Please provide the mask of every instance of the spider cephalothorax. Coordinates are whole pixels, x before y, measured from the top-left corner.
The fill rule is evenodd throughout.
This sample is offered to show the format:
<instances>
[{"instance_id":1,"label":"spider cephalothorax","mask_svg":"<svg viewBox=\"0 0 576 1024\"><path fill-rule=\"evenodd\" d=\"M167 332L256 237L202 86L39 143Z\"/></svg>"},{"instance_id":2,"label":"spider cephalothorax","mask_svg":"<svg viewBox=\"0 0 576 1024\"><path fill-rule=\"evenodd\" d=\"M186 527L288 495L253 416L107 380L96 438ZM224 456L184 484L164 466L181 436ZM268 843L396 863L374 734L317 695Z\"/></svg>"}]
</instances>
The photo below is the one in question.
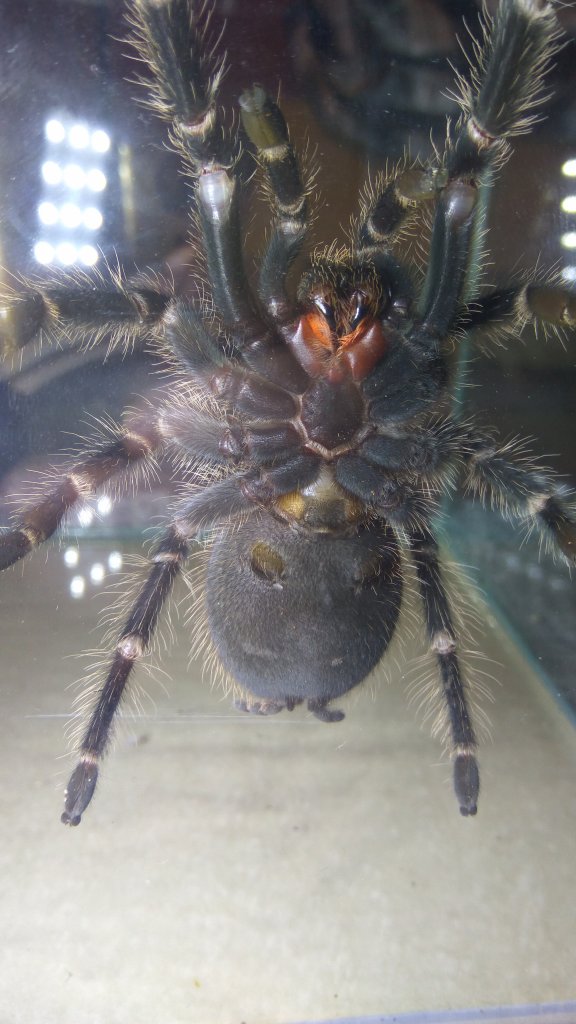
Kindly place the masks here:
<instances>
[{"instance_id":1,"label":"spider cephalothorax","mask_svg":"<svg viewBox=\"0 0 576 1024\"><path fill-rule=\"evenodd\" d=\"M293 295L286 280L294 262L304 257L309 195L280 109L256 86L239 98L244 129L267 180L271 225L255 287L244 267L236 135L225 128L217 98L222 66L212 64L191 0L130 0L129 8L139 59L150 67L149 106L169 123L170 138L194 184L194 224L201 234L211 301L197 304L141 281L30 283L5 312L21 343L40 331L84 341L104 336L146 340L172 368L177 386L167 385L157 403L87 448L68 470L20 510L13 527L0 537L0 568L10 565L52 534L75 502L153 458L171 457L183 485L164 532L153 549L147 576L120 631L109 669L80 743L79 762L68 784L63 822L77 825L92 796L114 718L135 664L150 644L162 609L198 538L209 535L203 617L217 658L244 692L239 708L268 715L303 703L325 722L337 722L344 714L330 704L366 678L385 652L398 620L406 559L412 562L420 590L426 631L438 667L438 695L454 770L454 786L462 815L476 814L479 785L475 735L457 649L457 636L433 534L439 496L463 473L470 493L541 529L565 559L576 562L576 518L568 497L555 478L478 424L462 423L450 414L448 355L471 324L482 320L508 328L530 317L561 325L574 324L574 300L561 289L532 282L497 293L472 295L480 221L479 186L492 182L515 134L528 130L545 95L542 83L559 38L554 12L547 0L504 0L476 49L477 65L458 83L461 117L430 167L402 163L368 187L346 251L332 243L310 260ZM433 208L427 268L419 287L394 253L394 245L406 224L425 208Z\"/></svg>"}]
</instances>

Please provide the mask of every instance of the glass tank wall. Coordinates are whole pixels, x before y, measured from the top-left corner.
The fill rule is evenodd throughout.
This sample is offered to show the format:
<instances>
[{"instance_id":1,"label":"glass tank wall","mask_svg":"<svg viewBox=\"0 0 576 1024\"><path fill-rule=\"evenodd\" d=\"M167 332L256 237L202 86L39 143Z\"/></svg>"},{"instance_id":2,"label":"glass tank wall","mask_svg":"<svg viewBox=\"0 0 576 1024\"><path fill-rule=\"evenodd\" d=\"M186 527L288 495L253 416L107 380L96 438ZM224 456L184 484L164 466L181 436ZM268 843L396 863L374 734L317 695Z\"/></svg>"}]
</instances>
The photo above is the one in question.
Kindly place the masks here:
<instances>
[{"instance_id":1,"label":"glass tank wall","mask_svg":"<svg viewBox=\"0 0 576 1024\"><path fill-rule=\"evenodd\" d=\"M67 754L114 641L108 629L179 489L171 467L162 462L135 495L106 487L74 509L60 535L0 576L2 895L0 899L0 1020L16 1024L206 1024L293 1024L298 1021L536 1021L576 1022L574 931L576 828L575 589L569 571L520 527L458 493L447 497L441 527L443 558L464 568L446 572L458 617L463 620L462 658L475 705L482 783L477 817L461 818L452 792L451 769L426 702L437 678L414 581L408 571L405 604L392 646L369 680L341 702L346 718L329 726L301 708L269 717L241 714L224 688L213 685L210 653L193 641L203 590L197 553L176 592L152 659L139 666L135 691L124 704L95 798L78 829L64 829L58 821L73 760ZM21 290L26 279L92 281L119 272L133 282L149 271L184 296L198 296L197 228L190 214L190 188L161 123L142 105L121 2L3 1L0 260L3 290ZM445 118L455 116L450 65L466 69L458 44L477 26L477 3L280 0L215 0L211 32L217 54L228 54L220 101L235 110L240 92L256 81L279 99L306 167L316 169L310 246L344 242L365 179L409 153L426 161L445 136ZM112 345L105 331L87 346L68 336L19 346L10 314L1 313L0 496L3 526L8 524L15 496L31 493L85 437L121 418L124 407L146 411L166 382L166 368L145 342ZM538 266L567 287L576 287L576 115L574 88L576 17L570 7L561 12L566 45L557 55L543 121L515 140L513 156L499 174L487 219L485 287L504 288ZM503 438L529 437L529 450L575 484L576 332L547 337L541 331L494 342L478 327L456 350L458 415L493 426ZM250 274L270 228L270 213L254 178L249 146L237 157L246 193L242 210ZM427 238L408 238L403 251L421 276Z\"/></svg>"}]
</instances>

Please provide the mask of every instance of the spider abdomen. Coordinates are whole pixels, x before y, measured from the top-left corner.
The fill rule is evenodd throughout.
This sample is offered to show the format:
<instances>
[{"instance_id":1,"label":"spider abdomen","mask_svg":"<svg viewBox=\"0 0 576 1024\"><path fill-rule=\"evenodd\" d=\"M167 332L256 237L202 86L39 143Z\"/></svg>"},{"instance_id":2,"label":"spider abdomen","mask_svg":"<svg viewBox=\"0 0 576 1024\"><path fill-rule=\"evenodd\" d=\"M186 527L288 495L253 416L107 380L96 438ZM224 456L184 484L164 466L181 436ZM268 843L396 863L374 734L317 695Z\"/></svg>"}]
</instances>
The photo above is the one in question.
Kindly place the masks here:
<instances>
[{"instance_id":1,"label":"spider abdomen","mask_svg":"<svg viewBox=\"0 0 576 1024\"><path fill-rule=\"evenodd\" d=\"M222 536L215 544L209 558L205 596L210 633L223 667L248 693L276 707L291 707L303 700L311 701L313 710L346 693L364 679L379 662L393 634L400 608L402 588L399 550L391 531L364 528L348 538L295 530L267 514L251 516L245 523Z\"/></svg>"}]
</instances>

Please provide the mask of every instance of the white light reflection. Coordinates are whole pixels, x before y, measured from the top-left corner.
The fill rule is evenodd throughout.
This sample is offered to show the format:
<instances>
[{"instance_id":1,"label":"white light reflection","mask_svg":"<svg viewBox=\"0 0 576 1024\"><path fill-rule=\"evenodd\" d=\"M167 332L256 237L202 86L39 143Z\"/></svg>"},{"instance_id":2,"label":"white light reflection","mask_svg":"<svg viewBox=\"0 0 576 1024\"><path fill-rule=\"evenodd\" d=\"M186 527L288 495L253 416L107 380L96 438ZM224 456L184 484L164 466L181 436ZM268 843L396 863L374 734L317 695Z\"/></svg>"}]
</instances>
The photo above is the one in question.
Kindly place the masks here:
<instances>
[{"instance_id":1,"label":"white light reflection","mask_svg":"<svg viewBox=\"0 0 576 1024\"><path fill-rule=\"evenodd\" d=\"M68 202L61 206L59 214L61 223L66 227L72 229L76 228L82 222L82 212L76 204Z\"/></svg>"},{"instance_id":2,"label":"white light reflection","mask_svg":"<svg viewBox=\"0 0 576 1024\"><path fill-rule=\"evenodd\" d=\"M35 245L33 251L35 260L39 263L46 265L53 262L55 255L54 246L45 241L38 241Z\"/></svg>"},{"instance_id":3,"label":"white light reflection","mask_svg":"<svg viewBox=\"0 0 576 1024\"><path fill-rule=\"evenodd\" d=\"M565 248L572 249L576 248L576 231L563 233L560 238L561 245Z\"/></svg>"},{"instance_id":4,"label":"white light reflection","mask_svg":"<svg viewBox=\"0 0 576 1024\"><path fill-rule=\"evenodd\" d=\"M95 264L99 257L98 252L92 245L82 245L79 250L79 259L82 264L86 266L91 266Z\"/></svg>"},{"instance_id":5,"label":"white light reflection","mask_svg":"<svg viewBox=\"0 0 576 1024\"><path fill-rule=\"evenodd\" d=\"M78 575L73 577L70 583L70 592L72 597L76 598L80 598L85 594L86 583L83 576Z\"/></svg>"},{"instance_id":6,"label":"white light reflection","mask_svg":"<svg viewBox=\"0 0 576 1024\"><path fill-rule=\"evenodd\" d=\"M576 281L576 265L568 265L563 268L561 272L561 276L563 280L569 283L572 283Z\"/></svg>"},{"instance_id":7,"label":"white light reflection","mask_svg":"<svg viewBox=\"0 0 576 1024\"><path fill-rule=\"evenodd\" d=\"M107 561L108 567L112 572L116 572L121 569L123 564L123 560L121 552L117 551L114 551L109 554Z\"/></svg>"},{"instance_id":8,"label":"white light reflection","mask_svg":"<svg viewBox=\"0 0 576 1024\"><path fill-rule=\"evenodd\" d=\"M93 244L94 235L102 228L105 219L94 194L102 194L108 185L107 172L108 153L112 144L111 136L102 128L66 113L54 112L44 123L45 157L41 162L40 171L43 187L37 212L40 237L34 242L33 253L36 261L45 265L57 262L66 267L76 264L89 268L99 261L100 247Z\"/></svg>"},{"instance_id":9,"label":"white light reflection","mask_svg":"<svg viewBox=\"0 0 576 1024\"><path fill-rule=\"evenodd\" d=\"M576 177L576 159L572 158L564 162L561 168L562 174L567 177Z\"/></svg>"},{"instance_id":10,"label":"white light reflection","mask_svg":"<svg viewBox=\"0 0 576 1024\"><path fill-rule=\"evenodd\" d=\"M109 150L111 143L110 136L104 130L96 129L91 133L91 147L94 152L104 154Z\"/></svg>"},{"instance_id":11,"label":"white light reflection","mask_svg":"<svg viewBox=\"0 0 576 1024\"><path fill-rule=\"evenodd\" d=\"M65 127L61 121L55 118L50 118L45 125L45 136L48 142L55 144L59 144L64 140L66 133Z\"/></svg>"},{"instance_id":12,"label":"white light reflection","mask_svg":"<svg viewBox=\"0 0 576 1024\"><path fill-rule=\"evenodd\" d=\"M41 172L43 178L46 183L52 186L60 184L62 180L63 174L61 166L54 161L49 160L42 163Z\"/></svg>"},{"instance_id":13,"label":"white light reflection","mask_svg":"<svg viewBox=\"0 0 576 1024\"><path fill-rule=\"evenodd\" d=\"M99 168L92 168L86 173L85 178L86 185L91 191L98 192L103 191L107 185L107 180L105 175Z\"/></svg>"},{"instance_id":14,"label":"white light reflection","mask_svg":"<svg viewBox=\"0 0 576 1024\"><path fill-rule=\"evenodd\" d=\"M102 495L97 502L97 508L98 512L101 516L105 516L109 514L112 508L112 502L111 498L107 495Z\"/></svg>"},{"instance_id":15,"label":"white light reflection","mask_svg":"<svg viewBox=\"0 0 576 1024\"><path fill-rule=\"evenodd\" d=\"M94 519L94 513L91 509L87 508L83 508L78 512L77 517L78 522L80 526L85 527L90 526Z\"/></svg>"},{"instance_id":16,"label":"white light reflection","mask_svg":"<svg viewBox=\"0 0 576 1024\"><path fill-rule=\"evenodd\" d=\"M68 141L71 148L76 149L84 149L88 147L90 143L90 134L86 125L82 124L73 124L68 131Z\"/></svg>"},{"instance_id":17,"label":"white light reflection","mask_svg":"<svg viewBox=\"0 0 576 1024\"><path fill-rule=\"evenodd\" d=\"M100 563L94 563L90 569L90 578L93 583L97 584L102 582L105 576L105 570L104 566Z\"/></svg>"},{"instance_id":18,"label":"white light reflection","mask_svg":"<svg viewBox=\"0 0 576 1024\"><path fill-rule=\"evenodd\" d=\"M77 251L76 246L69 242L61 242L56 248L56 256L59 262L64 265L67 266L74 264L77 257Z\"/></svg>"},{"instance_id":19,"label":"white light reflection","mask_svg":"<svg viewBox=\"0 0 576 1024\"><path fill-rule=\"evenodd\" d=\"M63 170L63 179L66 186L73 191L79 190L87 186L87 175L80 165L73 163L66 165Z\"/></svg>"},{"instance_id":20,"label":"white light reflection","mask_svg":"<svg viewBox=\"0 0 576 1024\"><path fill-rule=\"evenodd\" d=\"M50 226L56 224L59 217L58 210L54 203L46 201L39 203L38 210L38 219L45 225Z\"/></svg>"},{"instance_id":21,"label":"white light reflection","mask_svg":"<svg viewBox=\"0 0 576 1024\"><path fill-rule=\"evenodd\" d=\"M70 547L65 550L63 557L66 566L70 567L74 567L78 564L79 560L79 549L74 547Z\"/></svg>"},{"instance_id":22,"label":"white light reflection","mask_svg":"<svg viewBox=\"0 0 576 1024\"><path fill-rule=\"evenodd\" d=\"M576 195L567 195L561 202L561 208L563 212L573 214L571 213L576 213Z\"/></svg>"},{"instance_id":23,"label":"white light reflection","mask_svg":"<svg viewBox=\"0 0 576 1024\"><path fill-rule=\"evenodd\" d=\"M83 212L82 216L84 225L88 230L97 230L103 225L103 216L99 209L95 207L86 207Z\"/></svg>"}]
</instances>

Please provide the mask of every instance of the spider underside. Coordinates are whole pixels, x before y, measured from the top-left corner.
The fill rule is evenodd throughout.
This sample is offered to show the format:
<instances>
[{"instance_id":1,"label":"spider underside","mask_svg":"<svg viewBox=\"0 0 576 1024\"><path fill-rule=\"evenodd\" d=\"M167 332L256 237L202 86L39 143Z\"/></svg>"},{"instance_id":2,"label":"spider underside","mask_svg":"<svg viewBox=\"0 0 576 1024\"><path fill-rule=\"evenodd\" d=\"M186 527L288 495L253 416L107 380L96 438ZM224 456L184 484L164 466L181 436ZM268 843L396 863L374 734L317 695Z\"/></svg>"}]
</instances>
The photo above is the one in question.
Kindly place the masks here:
<instances>
[{"instance_id":1,"label":"spider underside","mask_svg":"<svg viewBox=\"0 0 576 1024\"><path fill-rule=\"evenodd\" d=\"M567 562L576 562L576 519L569 497L553 475L477 423L463 423L451 412L449 354L470 327L482 321L506 332L528 319L560 328L576 322L576 300L555 284L534 281L484 296L475 293L480 186L491 182L509 153L511 137L529 130L545 97L543 82L560 37L553 8L541 0L503 0L492 23L486 23L469 77L456 80L460 116L431 165L401 163L368 187L347 248L328 247L306 258L310 187L303 178L280 108L257 85L240 96L241 122L265 177L271 224L255 287L244 266L236 133L227 127L217 97L223 69L208 52L201 20L188 0L130 0L128 11L138 56L148 66L147 103L165 122L193 188L194 224L202 240L211 299L195 304L154 283L138 281L28 283L7 310L18 345L40 334L89 344L106 335L126 345L145 338L173 369L173 380L155 407L130 415L106 437L87 445L80 457L36 499L23 505L12 528L0 536L0 568L7 568L53 534L71 508L114 478L123 479L162 453L173 460L183 487L166 528L151 553L149 570L119 634L108 670L80 743L78 763L67 786L63 823L77 825L91 799L115 716L135 665L151 643L158 619L196 539L208 531L212 538L206 569L205 615L213 646L225 670L245 692L239 708L267 715L302 704L326 723L345 717L332 703L366 678L385 653L400 611L404 562L411 558L418 582L429 644L436 657L456 794L462 815L476 814L479 789L477 743L433 526L440 496L462 478L469 493L540 529ZM427 267L422 281L394 255L399 236L432 208L433 216ZM288 272L299 257L308 259L294 295L287 283Z\"/></svg>"}]
</instances>

